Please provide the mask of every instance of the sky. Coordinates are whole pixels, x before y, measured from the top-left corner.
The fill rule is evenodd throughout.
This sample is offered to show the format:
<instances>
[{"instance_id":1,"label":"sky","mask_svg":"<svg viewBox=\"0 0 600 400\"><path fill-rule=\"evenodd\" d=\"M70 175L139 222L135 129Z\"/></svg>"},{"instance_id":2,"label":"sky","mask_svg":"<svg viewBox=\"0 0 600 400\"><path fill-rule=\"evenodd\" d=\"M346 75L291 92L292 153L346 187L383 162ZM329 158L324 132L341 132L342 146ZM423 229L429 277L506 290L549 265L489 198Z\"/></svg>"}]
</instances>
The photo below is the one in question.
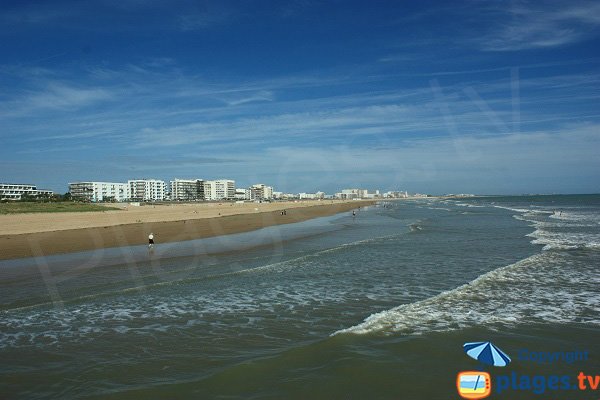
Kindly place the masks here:
<instances>
[{"instance_id":1,"label":"sky","mask_svg":"<svg viewBox=\"0 0 600 400\"><path fill-rule=\"evenodd\" d=\"M124 182L128 179L153 178L168 181L176 178L235 179L238 188L262 182L284 192L334 192L353 187L438 194L600 193L600 3L596 1L456 1L225 1L136 0L60 1L4 1L0 3L0 182L29 183L64 194L72 181Z\"/></svg>"}]
</instances>

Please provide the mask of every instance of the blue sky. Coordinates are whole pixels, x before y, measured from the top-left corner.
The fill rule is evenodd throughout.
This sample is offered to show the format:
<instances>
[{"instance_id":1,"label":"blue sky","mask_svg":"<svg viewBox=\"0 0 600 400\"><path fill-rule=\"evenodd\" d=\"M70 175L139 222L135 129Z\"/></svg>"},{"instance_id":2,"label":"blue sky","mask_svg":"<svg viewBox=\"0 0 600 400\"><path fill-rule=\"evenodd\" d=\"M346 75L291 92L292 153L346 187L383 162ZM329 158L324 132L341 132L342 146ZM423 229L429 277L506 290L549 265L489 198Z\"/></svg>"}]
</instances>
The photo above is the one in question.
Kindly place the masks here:
<instances>
[{"instance_id":1,"label":"blue sky","mask_svg":"<svg viewBox=\"0 0 600 400\"><path fill-rule=\"evenodd\" d=\"M122 181L135 178L234 178L240 187L262 181L284 192L336 191L348 186L433 193L600 193L600 2L491 1L442 2L266 1L176 1L106 0L85 2L2 1L0 15L0 181L32 183L64 193L70 180Z\"/></svg>"}]
</instances>

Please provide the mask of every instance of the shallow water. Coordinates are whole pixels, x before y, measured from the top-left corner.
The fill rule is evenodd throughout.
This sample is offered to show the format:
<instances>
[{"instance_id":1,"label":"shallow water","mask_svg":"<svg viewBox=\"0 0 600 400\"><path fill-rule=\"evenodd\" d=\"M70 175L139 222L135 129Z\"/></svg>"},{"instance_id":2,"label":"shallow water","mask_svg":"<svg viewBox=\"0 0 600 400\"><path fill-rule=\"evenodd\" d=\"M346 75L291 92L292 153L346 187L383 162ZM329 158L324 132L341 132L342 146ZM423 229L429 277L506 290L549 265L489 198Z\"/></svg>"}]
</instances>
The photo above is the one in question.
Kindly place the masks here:
<instances>
[{"instance_id":1,"label":"shallow water","mask_svg":"<svg viewBox=\"0 0 600 400\"><path fill-rule=\"evenodd\" d=\"M0 262L0 375L0 393L9 398L355 398L383 398L438 399L457 398L455 383L457 371L480 367L462 352L463 342L491 340L514 358L512 365L492 373L574 374L582 369L599 375L600 284L600 196L534 196L388 202L383 206L361 209L355 218L349 213L227 237L160 245L150 254L145 246L33 259ZM585 363L545 365L515 360L521 347L546 351L588 350L591 358ZM600 398L586 391L552 392L552 398ZM532 398L531 391L505 392L505 398Z\"/></svg>"}]
</instances>

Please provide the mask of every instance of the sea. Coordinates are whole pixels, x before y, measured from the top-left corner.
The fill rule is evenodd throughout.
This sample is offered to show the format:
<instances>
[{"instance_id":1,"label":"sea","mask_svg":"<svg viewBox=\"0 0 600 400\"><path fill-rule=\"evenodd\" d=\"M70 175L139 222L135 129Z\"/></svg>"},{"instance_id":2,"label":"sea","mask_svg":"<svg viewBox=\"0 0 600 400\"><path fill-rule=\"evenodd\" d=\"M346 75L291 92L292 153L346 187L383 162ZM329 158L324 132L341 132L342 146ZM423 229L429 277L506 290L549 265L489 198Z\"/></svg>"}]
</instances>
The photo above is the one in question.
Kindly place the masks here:
<instances>
[{"instance_id":1,"label":"sea","mask_svg":"<svg viewBox=\"0 0 600 400\"><path fill-rule=\"evenodd\" d=\"M179 243L157 243L155 247L136 246L0 262L0 399L459 399L459 373L470 370L490 373L490 399L600 399L600 386L592 389L600 370L600 195L546 195L536 196L441 198L389 201L337 215L245 233ZM512 359L506 367L489 365L468 356L463 349L464 343L489 341Z\"/></svg>"}]
</instances>

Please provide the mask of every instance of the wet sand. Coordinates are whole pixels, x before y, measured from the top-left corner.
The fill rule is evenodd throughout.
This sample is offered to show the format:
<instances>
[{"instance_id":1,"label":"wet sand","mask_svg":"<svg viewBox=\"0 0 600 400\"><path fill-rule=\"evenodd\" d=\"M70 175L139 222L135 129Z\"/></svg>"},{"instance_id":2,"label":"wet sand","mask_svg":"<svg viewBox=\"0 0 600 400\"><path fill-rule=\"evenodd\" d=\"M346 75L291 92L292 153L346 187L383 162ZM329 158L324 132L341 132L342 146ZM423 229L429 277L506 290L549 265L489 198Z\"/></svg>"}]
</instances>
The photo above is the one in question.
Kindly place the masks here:
<instances>
[{"instance_id":1,"label":"wet sand","mask_svg":"<svg viewBox=\"0 0 600 400\"><path fill-rule=\"evenodd\" d=\"M117 211L74 213L18 214L0 216L0 259L10 259L68 253L89 250L143 244L147 243L149 232L154 233L156 244L169 242L182 241L250 231L269 226L298 222L314 218L336 214L374 203L374 201L306 201L308 202L256 203L235 204L229 203L208 203L128 207ZM287 215L280 215L285 208Z\"/></svg>"}]
</instances>

